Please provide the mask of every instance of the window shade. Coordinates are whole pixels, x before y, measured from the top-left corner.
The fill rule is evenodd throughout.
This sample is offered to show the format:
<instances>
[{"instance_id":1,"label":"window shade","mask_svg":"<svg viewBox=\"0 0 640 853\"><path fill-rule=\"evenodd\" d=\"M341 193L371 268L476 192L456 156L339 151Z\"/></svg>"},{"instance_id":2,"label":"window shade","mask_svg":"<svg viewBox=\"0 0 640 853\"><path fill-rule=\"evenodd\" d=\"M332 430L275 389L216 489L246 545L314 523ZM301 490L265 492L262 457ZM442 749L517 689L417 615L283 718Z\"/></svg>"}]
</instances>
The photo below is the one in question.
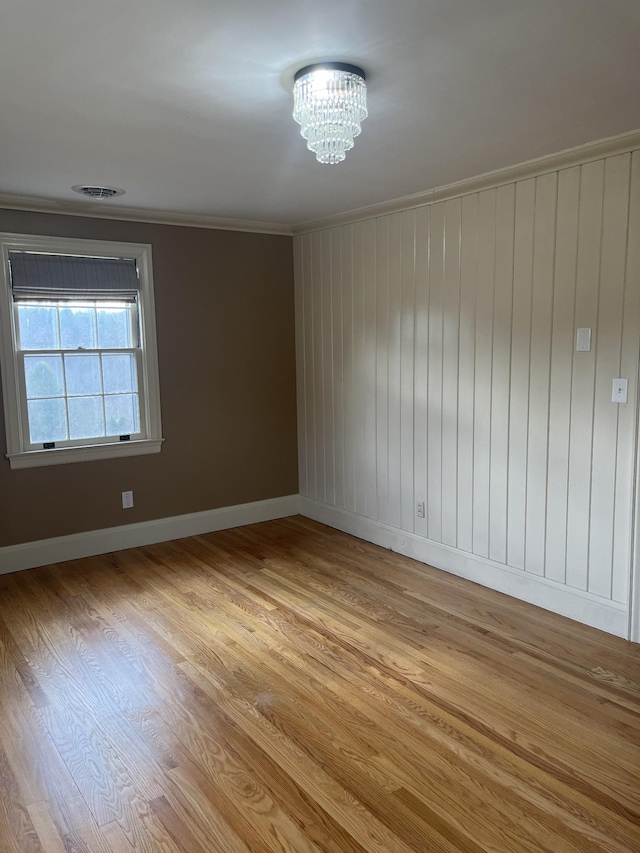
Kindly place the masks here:
<instances>
[{"instance_id":1,"label":"window shade","mask_svg":"<svg viewBox=\"0 0 640 853\"><path fill-rule=\"evenodd\" d=\"M139 278L135 259L127 259L57 255L12 251L9 255L13 299L26 298L54 299L77 298L135 299L139 290Z\"/></svg>"}]
</instances>

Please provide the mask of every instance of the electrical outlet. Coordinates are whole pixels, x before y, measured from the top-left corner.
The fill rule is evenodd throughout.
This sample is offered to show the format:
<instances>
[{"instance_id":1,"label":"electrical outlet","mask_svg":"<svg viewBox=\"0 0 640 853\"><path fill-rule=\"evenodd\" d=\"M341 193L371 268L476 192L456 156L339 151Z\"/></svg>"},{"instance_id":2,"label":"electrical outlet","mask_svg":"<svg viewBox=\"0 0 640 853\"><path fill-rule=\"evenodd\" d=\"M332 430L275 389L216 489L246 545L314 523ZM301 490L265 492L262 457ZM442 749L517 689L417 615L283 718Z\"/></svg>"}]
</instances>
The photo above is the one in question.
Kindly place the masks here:
<instances>
[{"instance_id":1,"label":"electrical outlet","mask_svg":"<svg viewBox=\"0 0 640 853\"><path fill-rule=\"evenodd\" d=\"M133 491L122 491L122 508L132 508L134 505L133 495Z\"/></svg>"},{"instance_id":2,"label":"electrical outlet","mask_svg":"<svg viewBox=\"0 0 640 853\"><path fill-rule=\"evenodd\" d=\"M425 518L425 503L426 502L422 501L417 503L417 517L421 518Z\"/></svg>"}]
</instances>

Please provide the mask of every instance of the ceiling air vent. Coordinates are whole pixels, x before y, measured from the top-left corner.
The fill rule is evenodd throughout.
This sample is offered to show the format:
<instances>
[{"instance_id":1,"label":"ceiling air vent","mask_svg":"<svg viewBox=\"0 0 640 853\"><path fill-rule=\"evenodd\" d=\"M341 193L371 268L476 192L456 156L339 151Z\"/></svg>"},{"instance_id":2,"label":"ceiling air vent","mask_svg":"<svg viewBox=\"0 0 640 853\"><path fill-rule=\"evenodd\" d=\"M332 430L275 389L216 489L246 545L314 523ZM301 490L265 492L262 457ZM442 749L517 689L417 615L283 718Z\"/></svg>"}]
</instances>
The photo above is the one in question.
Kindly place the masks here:
<instances>
[{"instance_id":1,"label":"ceiling air vent","mask_svg":"<svg viewBox=\"0 0 640 853\"><path fill-rule=\"evenodd\" d=\"M105 199L123 195L125 191L114 187L93 186L87 185L74 185L72 188L75 192L92 198L101 199Z\"/></svg>"}]
</instances>

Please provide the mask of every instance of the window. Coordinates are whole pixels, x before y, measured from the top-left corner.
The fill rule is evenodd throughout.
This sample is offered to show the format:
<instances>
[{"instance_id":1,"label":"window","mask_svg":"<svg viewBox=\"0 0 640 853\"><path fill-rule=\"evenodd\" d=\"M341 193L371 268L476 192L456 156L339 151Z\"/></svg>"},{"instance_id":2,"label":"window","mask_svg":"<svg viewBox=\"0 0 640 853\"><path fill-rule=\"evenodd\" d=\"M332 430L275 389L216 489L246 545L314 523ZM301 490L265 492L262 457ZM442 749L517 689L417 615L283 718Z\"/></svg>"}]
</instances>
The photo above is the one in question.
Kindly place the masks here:
<instances>
[{"instance_id":1,"label":"window","mask_svg":"<svg viewBox=\"0 0 640 853\"><path fill-rule=\"evenodd\" d=\"M162 444L150 246L1 234L2 260L2 286L0 294L0 324L5 418L7 430L7 457L14 468L159 452Z\"/></svg>"}]
</instances>

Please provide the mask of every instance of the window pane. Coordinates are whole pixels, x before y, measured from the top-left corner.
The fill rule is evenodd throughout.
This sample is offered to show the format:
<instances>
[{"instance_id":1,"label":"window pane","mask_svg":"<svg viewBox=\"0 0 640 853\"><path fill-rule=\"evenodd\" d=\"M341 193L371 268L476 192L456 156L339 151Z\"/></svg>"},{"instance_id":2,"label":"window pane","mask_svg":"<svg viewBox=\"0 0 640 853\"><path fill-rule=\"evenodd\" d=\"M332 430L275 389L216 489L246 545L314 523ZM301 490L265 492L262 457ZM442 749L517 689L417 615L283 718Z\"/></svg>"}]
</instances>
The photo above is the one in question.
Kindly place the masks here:
<instances>
[{"instance_id":1,"label":"window pane","mask_svg":"<svg viewBox=\"0 0 640 853\"><path fill-rule=\"evenodd\" d=\"M58 349L57 309L53 307L36 306L20 304L18 310L21 349L25 350L34 349Z\"/></svg>"},{"instance_id":2,"label":"window pane","mask_svg":"<svg viewBox=\"0 0 640 853\"><path fill-rule=\"evenodd\" d=\"M104 435L104 423L101 397L77 397L68 399L69 425L70 439L99 437Z\"/></svg>"},{"instance_id":3,"label":"window pane","mask_svg":"<svg viewBox=\"0 0 640 853\"><path fill-rule=\"evenodd\" d=\"M40 443L67 440L67 428L64 398L55 398L43 400L28 400L28 410L30 441L35 444Z\"/></svg>"},{"instance_id":4,"label":"window pane","mask_svg":"<svg viewBox=\"0 0 640 853\"><path fill-rule=\"evenodd\" d=\"M102 394L100 367L100 355L65 355L65 369L68 395L83 395Z\"/></svg>"},{"instance_id":5,"label":"window pane","mask_svg":"<svg viewBox=\"0 0 640 853\"><path fill-rule=\"evenodd\" d=\"M102 356L104 389L105 394L120 392L131 392L137 390L137 381L135 357L131 354L106 354Z\"/></svg>"},{"instance_id":6,"label":"window pane","mask_svg":"<svg viewBox=\"0 0 640 853\"><path fill-rule=\"evenodd\" d=\"M27 398L56 397L64 395L64 391L61 356L37 356L25 356L25 373Z\"/></svg>"},{"instance_id":7,"label":"window pane","mask_svg":"<svg viewBox=\"0 0 640 853\"><path fill-rule=\"evenodd\" d=\"M97 309L98 344L99 348L126 348L131 347L131 335L130 312L125 308L101 308Z\"/></svg>"},{"instance_id":8,"label":"window pane","mask_svg":"<svg viewBox=\"0 0 640 853\"><path fill-rule=\"evenodd\" d=\"M137 395L119 395L107 396L104 398L107 429L107 435L118 435L139 433L139 423L138 400Z\"/></svg>"},{"instance_id":9,"label":"window pane","mask_svg":"<svg viewBox=\"0 0 640 853\"><path fill-rule=\"evenodd\" d=\"M62 349L95 348L96 345L94 323L95 310L93 308L68 306L60 308L60 332Z\"/></svg>"}]
</instances>

